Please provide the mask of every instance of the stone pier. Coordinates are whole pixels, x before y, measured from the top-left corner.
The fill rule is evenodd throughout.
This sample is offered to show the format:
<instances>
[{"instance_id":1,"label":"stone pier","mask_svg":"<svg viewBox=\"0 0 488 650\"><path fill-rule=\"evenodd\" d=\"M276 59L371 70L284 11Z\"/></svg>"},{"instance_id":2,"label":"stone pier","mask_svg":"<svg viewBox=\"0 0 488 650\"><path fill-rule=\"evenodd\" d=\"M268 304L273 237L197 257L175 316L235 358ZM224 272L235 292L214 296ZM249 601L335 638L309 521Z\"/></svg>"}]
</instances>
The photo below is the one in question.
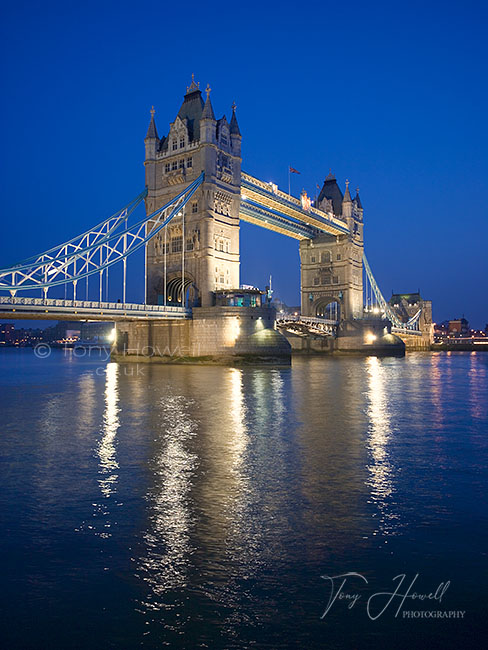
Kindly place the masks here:
<instances>
[{"instance_id":1,"label":"stone pier","mask_svg":"<svg viewBox=\"0 0 488 650\"><path fill-rule=\"evenodd\" d=\"M227 365L258 364L289 365L291 361L291 346L283 335L275 327L275 309L266 306L260 307L215 306L209 307L193 308L193 318L186 320L136 321L124 321L116 323L116 339L112 352L112 360L123 362L194 363L210 363Z\"/></svg>"}]
</instances>

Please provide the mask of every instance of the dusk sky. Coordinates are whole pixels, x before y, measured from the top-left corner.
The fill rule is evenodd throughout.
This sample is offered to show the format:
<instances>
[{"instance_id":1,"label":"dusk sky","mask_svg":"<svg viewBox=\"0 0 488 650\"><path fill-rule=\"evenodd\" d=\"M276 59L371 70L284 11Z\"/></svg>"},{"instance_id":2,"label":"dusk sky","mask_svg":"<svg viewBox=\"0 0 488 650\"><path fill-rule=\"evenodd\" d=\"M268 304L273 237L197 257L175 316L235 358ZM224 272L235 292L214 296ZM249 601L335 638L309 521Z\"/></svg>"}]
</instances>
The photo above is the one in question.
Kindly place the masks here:
<instances>
[{"instance_id":1,"label":"dusk sky","mask_svg":"<svg viewBox=\"0 0 488 650\"><path fill-rule=\"evenodd\" d=\"M76 235L121 207L144 189L144 141L151 105L155 106L158 135L166 135L194 73L202 91L209 82L216 116L229 115L234 100L243 140L243 170L288 190L288 164L302 173L292 177L292 192L297 196L304 187L312 197L331 167L341 185L349 178L352 190L359 185L365 220L365 252L386 299L394 292L418 291L433 301L434 321L466 315L472 326L483 327L488 321L488 211L486 182L488 171L486 53L487 3L467 1L462 3L444 2L279 2L174 3L156 2L14 2L3 5L1 31L3 100L1 105L2 159L0 266L4 267ZM241 282L264 287L271 273L276 295L290 304L299 304L299 259L297 241L242 223L241 234ZM143 270L134 263L128 298L141 301L143 294Z\"/></svg>"}]
</instances>

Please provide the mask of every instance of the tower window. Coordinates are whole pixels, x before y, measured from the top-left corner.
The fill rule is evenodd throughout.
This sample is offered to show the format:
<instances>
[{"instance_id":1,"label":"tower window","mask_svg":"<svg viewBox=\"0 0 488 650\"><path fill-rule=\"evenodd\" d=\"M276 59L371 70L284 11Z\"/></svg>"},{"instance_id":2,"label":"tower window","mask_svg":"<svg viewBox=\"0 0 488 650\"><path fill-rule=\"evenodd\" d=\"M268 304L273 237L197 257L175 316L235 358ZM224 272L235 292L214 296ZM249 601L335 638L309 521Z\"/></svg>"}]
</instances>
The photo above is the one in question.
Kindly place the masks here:
<instances>
[{"instance_id":1,"label":"tower window","mask_svg":"<svg viewBox=\"0 0 488 650\"><path fill-rule=\"evenodd\" d=\"M322 252L321 257L321 263L330 263L331 259L331 255L329 251L325 251L327 252Z\"/></svg>"},{"instance_id":2,"label":"tower window","mask_svg":"<svg viewBox=\"0 0 488 650\"><path fill-rule=\"evenodd\" d=\"M193 202L192 205L192 213L197 213L198 211L198 202Z\"/></svg>"},{"instance_id":3,"label":"tower window","mask_svg":"<svg viewBox=\"0 0 488 650\"><path fill-rule=\"evenodd\" d=\"M311 258L311 263L315 263L316 262L316 258L317 257L313 256Z\"/></svg>"},{"instance_id":4,"label":"tower window","mask_svg":"<svg viewBox=\"0 0 488 650\"><path fill-rule=\"evenodd\" d=\"M183 159L179 161L179 167L180 169L184 169L185 165L185 163L184 159Z\"/></svg>"},{"instance_id":5,"label":"tower window","mask_svg":"<svg viewBox=\"0 0 488 650\"><path fill-rule=\"evenodd\" d=\"M167 174L170 170L170 163L166 163L165 166L165 171Z\"/></svg>"},{"instance_id":6,"label":"tower window","mask_svg":"<svg viewBox=\"0 0 488 650\"><path fill-rule=\"evenodd\" d=\"M222 135L221 139L221 143L224 145L227 145L228 144L228 140L226 136Z\"/></svg>"},{"instance_id":7,"label":"tower window","mask_svg":"<svg viewBox=\"0 0 488 650\"><path fill-rule=\"evenodd\" d=\"M337 261L340 261L341 259L341 254L337 254Z\"/></svg>"},{"instance_id":8,"label":"tower window","mask_svg":"<svg viewBox=\"0 0 488 650\"><path fill-rule=\"evenodd\" d=\"M172 162L172 167L171 167L173 171L176 170L177 170L177 166L178 164L176 160Z\"/></svg>"},{"instance_id":9,"label":"tower window","mask_svg":"<svg viewBox=\"0 0 488 650\"><path fill-rule=\"evenodd\" d=\"M333 284L337 284L339 283L339 279L338 276L333 276L333 279L332 277Z\"/></svg>"},{"instance_id":10,"label":"tower window","mask_svg":"<svg viewBox=\"0 0 488 650\"><path fill-rule=\"evenodd\" d=\"M177 140L173 140L172 145L172 150L177 150L177 149L178 143L177 145Z\"/></svg>"},{"instance_id":11,"label":"tower window","mask_svg":"<svg viewBox=\"0 0 488 650\"><path fill-rule=\"evenodd\" d=\"M184 138L180 138L180 148L184 148L185 144L185 140Z\"/></svg>"},{"instance_id":12,"label":"tower window","mask_svg":"<svg viewBox=\"0 0 488 650\"><path fill-rule=\"evenodd\" d=\"M320 281L318 277L315 277L313 282L315 286L319 285Z\"/></svg>"},{"instance_id":13,"label":"tower window","mask_svg":"<svg viewBox=\"0 0 488 650\"><path fill-rule=\"evenodd\" d=\"M193 251L193 238L192 240L191 238L187 240L186 245L186 250L189 251Z\"/></svg>"},{"instance_id":14,"label":"tower window","mask_svg":"<svg viewBox=\"0 0 488 650\"><path fill-rule=\"evenodd\" d=\"M188 157L190 158L187 158L187 160L186 164L187 168L192 168L192 157Z\"/></svg>"},{"instance_id":15,"label":"tower window","mask_svg":"<svg viewBox=\"0 0 488 650\"><path fill-rule=\"evenodd\" d=\"M171 249L173 253L180 252L182 251L182 237L181 235L172 238L171 247Z\"/></svg>"}]
</instances>

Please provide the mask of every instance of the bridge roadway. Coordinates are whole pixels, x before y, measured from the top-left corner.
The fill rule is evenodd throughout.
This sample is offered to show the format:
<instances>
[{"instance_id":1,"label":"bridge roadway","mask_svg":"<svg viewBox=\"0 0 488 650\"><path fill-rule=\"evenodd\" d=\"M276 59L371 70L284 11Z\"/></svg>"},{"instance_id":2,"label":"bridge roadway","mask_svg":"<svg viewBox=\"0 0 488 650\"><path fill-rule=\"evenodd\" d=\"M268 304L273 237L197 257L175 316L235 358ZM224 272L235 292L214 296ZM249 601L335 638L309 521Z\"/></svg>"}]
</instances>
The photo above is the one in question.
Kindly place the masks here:
<instances>
[{"instance_id":1,"label":"bridge roadway","mask_svg":"<svg viewBox=\"0 0 488 650\"><path fill-rule=\"evenodd\" d=\"M135 320L186 319L191 318L191 310L182 307L128 303L98 302L90 301L0 296L0 317L12 319L61 320L100 320L104 321Z\"/></svg>"},{"instance_id":2,"label":"bridge roadway","mask_svg":"<svg viewBox=\"0 0 488 650\"><path fill-rule=\"evenodd\" d=\"M312 206L309 210L303 210L300 200L279 190L276 185L264 182L242 171L241 178L241 191L240 218L244 221L254 224L299 240L312 238L323 232L334 235L348 234L349 229L346 223L332 214L324 212Z\"/></svg>"}]
</instances>

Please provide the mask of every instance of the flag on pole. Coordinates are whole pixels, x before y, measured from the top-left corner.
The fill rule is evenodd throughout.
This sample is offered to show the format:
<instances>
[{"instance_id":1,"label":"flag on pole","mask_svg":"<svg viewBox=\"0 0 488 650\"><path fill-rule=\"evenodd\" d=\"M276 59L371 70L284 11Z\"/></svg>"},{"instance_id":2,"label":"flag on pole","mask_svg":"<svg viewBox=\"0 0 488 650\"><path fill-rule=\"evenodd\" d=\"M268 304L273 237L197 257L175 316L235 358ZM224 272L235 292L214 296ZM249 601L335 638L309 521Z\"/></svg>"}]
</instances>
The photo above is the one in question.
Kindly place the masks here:
<instances>
[{"instance_id":1,"label":"flag on pole","mask_svg":"<svg viewBox=\"0 0 488 650\"><path fill-rule=\"evenodd\" d=\"M289 172L291 173L300 174L300 172L294 168L290 166L289 168Z\"/></svg>"}]
</instances>

